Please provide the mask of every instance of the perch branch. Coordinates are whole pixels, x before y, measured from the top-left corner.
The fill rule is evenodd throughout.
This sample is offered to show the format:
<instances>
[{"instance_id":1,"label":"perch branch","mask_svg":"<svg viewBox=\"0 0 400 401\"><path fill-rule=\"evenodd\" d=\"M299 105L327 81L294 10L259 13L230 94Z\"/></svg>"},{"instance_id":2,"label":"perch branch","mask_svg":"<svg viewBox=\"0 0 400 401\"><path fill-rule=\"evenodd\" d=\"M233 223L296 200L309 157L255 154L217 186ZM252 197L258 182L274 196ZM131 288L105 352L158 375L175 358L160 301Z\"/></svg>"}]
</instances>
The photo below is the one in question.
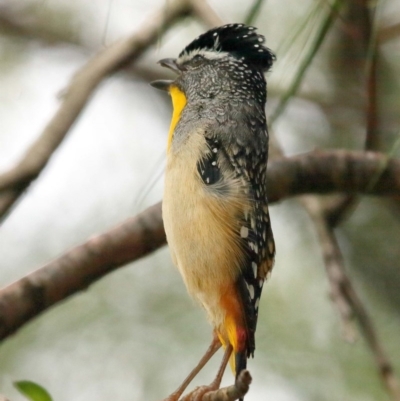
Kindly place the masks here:
<instances>
[{"instance_id":1,"label":"perch branch","mask_svg":"<svg viewBox=\"0 0 400 401\"><path fill-rule=\"evenodd\" d=\"M200 387L189 394L183 397L180 401L233 401L244 397L247 393L252 380L250 373L246 370L243 370L239 375L235 382L235 384L227 387L205 393L200 400L198 398L198 391L202 392L202 387Z\"/></svg>"}]
</instances>

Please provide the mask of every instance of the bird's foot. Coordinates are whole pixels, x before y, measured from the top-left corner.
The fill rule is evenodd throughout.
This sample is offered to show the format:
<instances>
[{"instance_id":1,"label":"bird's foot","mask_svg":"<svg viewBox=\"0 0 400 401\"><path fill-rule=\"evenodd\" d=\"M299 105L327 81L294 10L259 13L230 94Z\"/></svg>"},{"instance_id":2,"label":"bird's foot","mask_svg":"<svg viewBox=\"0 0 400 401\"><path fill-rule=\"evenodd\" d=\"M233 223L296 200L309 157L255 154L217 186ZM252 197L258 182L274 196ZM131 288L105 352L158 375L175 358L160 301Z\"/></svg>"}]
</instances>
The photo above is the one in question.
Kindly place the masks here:
<instances>
[{"instance_id":1,"label":"bird's foot","mask_svg":"<svg viewBox=\"0 0 400 401\"><path fill-rule=\"evenodd\" d=\"M219 383L215 382L215 381L209 385L201 386L196 388L191 392L184 396L180 401L234 401L243 398L248 391L252 379L250 374L247 370L243 370L239 375L234 385L233 385L219 389Z\"/></svg>"}]
</instances>

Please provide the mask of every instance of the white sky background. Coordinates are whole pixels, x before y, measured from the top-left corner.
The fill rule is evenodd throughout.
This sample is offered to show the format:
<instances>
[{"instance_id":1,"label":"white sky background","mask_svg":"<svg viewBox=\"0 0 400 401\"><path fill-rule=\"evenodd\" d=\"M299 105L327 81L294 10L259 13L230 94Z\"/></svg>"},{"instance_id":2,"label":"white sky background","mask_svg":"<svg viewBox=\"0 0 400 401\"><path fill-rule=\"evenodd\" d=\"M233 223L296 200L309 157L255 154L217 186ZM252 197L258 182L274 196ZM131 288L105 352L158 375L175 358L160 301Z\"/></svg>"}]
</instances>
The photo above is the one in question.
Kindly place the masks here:
<instances>
[{"instance_id":1,"label":"white sky background","mask_svg":"<svg viewBox=\"0 0 400 401\"><path fill-rule=\"evenodd\" d=\"M0 391L14 401L24 400L12 387L12 381L25 379L36 381L48 389L56 401L139 400L159 400L174 390L208 345L211 331L201 311L189 300L180 278L172 266L167 249L162 249L153 256L114 273L33 321L0 347ZM161 94L146 83L118 74L102 84L40 177L32 186L0 230L0 286L6 285L61 254L65 250L137 213L162 198L162 179L155 184L142 200L140 193L162 168L171 109ZM246 401L360 400L367 401L375 399L348 381L353 359L366 366L362 373L376 386L378 382L368 353L360 342L352 348L342 342L336 313L327 296L327 286L313 232L306 218L294 202L272 207L273 224L278 250L277 262L271 282L266 285L258 331L256 358L248 363L255 380ZM87 61L87 54L72 47L42 47L33 42L18 58L19 62L0 74L0 170L10 167L38 135L60 105L57 96L68 83L73 73ZM91 50L101 47L108 19L106 44L134 32L147 17L164 2L153 0L140 1L116 0L77 1L44 0L46 6L64 4L78 9L83 41ZM287 119L278 124L276 132L289 153L311 150L315 143L325 144L331 130L321 110L298 101L292 105ZM286 29L309 10L306 1L266 1L258 26L267 39L267 45L275 50L282 41ZM159 58L178 55L179 50L204 29L198 24L186 22L177 26L162 39L159 47L150 49L139 63L153 66ZM209 1L226 22L241 20L251 3L244 1ZM292 69L284 59L268 78L272 89L284 83ZM379 322L388 333L400 329L400 323L383 312ZM219 355L202 374L197 384L210 382L219 362ZM233 379L227 372L224 384L229 384ZM308 137L294 135L302 130L307 131ZM6 45L0 41L0 54ZM303 116L306 105L309 115Z\"/></svg>"}]
</instances>

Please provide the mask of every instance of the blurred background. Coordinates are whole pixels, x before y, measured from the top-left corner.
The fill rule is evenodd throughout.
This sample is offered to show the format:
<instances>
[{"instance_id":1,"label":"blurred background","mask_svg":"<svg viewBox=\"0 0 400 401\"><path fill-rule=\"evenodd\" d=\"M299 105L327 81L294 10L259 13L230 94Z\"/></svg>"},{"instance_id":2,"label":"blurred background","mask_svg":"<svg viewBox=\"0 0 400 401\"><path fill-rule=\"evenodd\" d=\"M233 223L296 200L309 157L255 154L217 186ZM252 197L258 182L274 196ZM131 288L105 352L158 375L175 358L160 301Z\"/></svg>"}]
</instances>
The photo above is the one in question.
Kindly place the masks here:
<instances>
[{"instance_id":1,"label":"blurred background","mask_svg":"<svg viewBox=\"0 0 400 401\"><path fill-rule=\"evenodd\" d=\"M34 320L0 345L0 391L12 401L24 400L11 384L18 380L32 380L44 386L57 401L126 400L160 400L174 390L197 361L211 340L211 330L202 312L190 299L165 247L145 259L118 270ZM78 244L152 205L162 198L165 151L171 108L169 97L147 85L149 81L168 76L155 62L164 57L173 57L206 27L193 18L183 18L136 62L103 82L37 181L30 188L0 228L0 287L6 286ZM269 93L267 108L271 134L287 155L328 148L362 149L366 146L398 157L400 124L400 3L395 0L378 1L278 0L253 1L212 0L208 2L225 22L253 21L279 59L267 76ZM339 316L328 295L329 287L315 230L310 218L295 199L272 205L271 214L277 249L276 263L272 277L264 288L259 317L256 355L248 364L254 380L246 401L355 401L390 400L380 380L370 351L361 336L352 345L343 339ZM169 4L165 0L0 0L0 172L8 169L21 158L29 144L36 139L59 106L62 92L74 74L100 49L139 30L154 11ZM396 200L363 197L335 230L350 276L364 304L372 316L381 342L400 373L400 202ZM195 381L196 385L210 382L220 361L220 353ZM233 382L229 371L225 376L224 386Z\"/></svg>"}]
</instances>

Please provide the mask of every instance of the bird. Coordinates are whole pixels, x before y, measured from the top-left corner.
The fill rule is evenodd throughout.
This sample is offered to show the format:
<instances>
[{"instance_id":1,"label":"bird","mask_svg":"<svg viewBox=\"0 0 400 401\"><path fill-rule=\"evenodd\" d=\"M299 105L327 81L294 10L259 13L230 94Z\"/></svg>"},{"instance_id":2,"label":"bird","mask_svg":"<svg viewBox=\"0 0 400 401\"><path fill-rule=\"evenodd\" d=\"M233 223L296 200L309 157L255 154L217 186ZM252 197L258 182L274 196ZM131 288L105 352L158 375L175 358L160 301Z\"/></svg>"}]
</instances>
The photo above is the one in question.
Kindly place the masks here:
<instances>
[{"instance_id":1,"label":"bird","mask_svg":"<svg viewBox=\"0 0 400 401\"><path fill-rule=\"evenodd\" d=\"M218 388L225 369L229 361L236 378L247 366L247 360L255 352L255 336L260 298L264 283L272 271L275 255L275 246L268 207L267 190L268 132L265 112L267 89L264 73L268 72L276 58L273 52L265 46L265 39L254 27L239 23L233 23L214 28L202 34L185 47L176 58L163 59L158 62L178 74L175 80L158 80L151 83L155 88L167 91L172 99L173 110L167 143L167 156L162 213L167 240L173 261L182 276L188 292L205 310L214 334L210 347L198 364L181 386L169 399L177 401L185 388L221 345L225 348L224 358L213 385Z\"/></svg>"}]
</instances>

